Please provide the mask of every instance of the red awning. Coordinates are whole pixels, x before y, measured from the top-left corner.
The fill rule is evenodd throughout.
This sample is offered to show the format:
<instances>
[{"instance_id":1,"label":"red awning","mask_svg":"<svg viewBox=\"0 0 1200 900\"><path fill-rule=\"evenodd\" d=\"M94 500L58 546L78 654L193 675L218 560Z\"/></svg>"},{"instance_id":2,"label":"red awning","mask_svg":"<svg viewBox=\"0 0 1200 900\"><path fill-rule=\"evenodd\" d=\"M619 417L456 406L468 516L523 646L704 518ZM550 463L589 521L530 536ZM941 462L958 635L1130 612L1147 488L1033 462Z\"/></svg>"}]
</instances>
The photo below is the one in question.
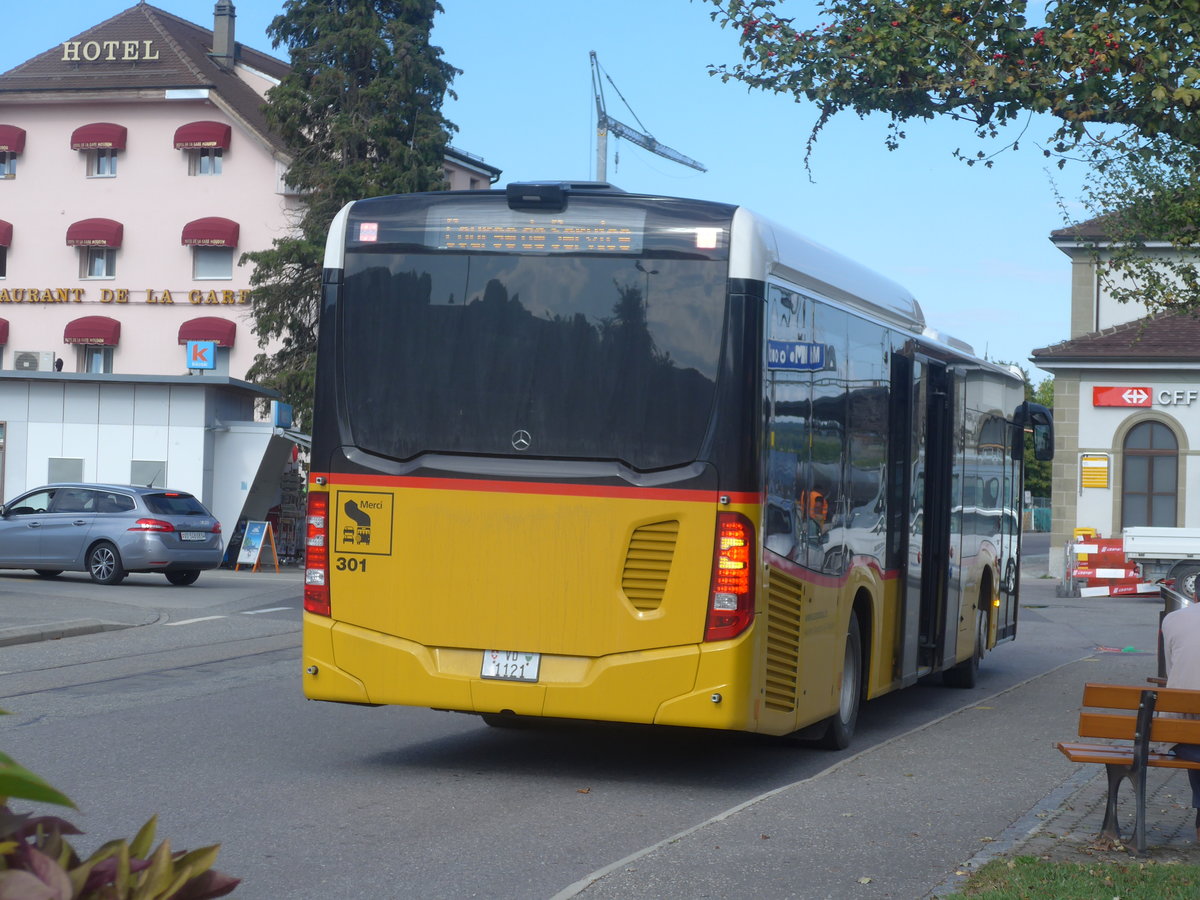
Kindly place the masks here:
<instances>
[{"instance_id":1,"label":"red awning","mask_svg":"<svg viewBox=\"0 0 1200 900\"><path fill-rule=\"evenodd\" d=\"M127 130L125 126L111 123L94 123L79 127L72 133L71 142L71 150L109 149L122 150L126 149Z\"/></svg>"},{"instance_id":2,"label":"red awning","mask_svg":"<svg viewBox=\"0 0 1200 900\"><path fill-rule=\"evenodd\" d=\"M240 227L238 223L225 218L209 217L191 221L185 225L182 232L181 244L188 246L236 247L238 242Z\"/></svg>"},{"instance_id":3,"label":"red awning","mask_svg":"<svg viewBox=\"0 0 1200 900\"><path fill-rule=\"evenodd\" d=\"M64 334L64 342L71 344L88 344L93 345L116 346L119 342L121 324L118 320L104 316L87 316L72 321L67 324Z\"/></svg>"},{"instance_id":4,"label":"red awning","mask_svg":"<svg viewBox=\"0 0 1200 900\"><path fill-rule=\"evenodd\" d=\"M12 125L0 124L0 152L22 153L24 150L26 133L24 129Z\"/></svg>"},{"instance_id":5,"label":"red awning","mask_svg":"<svg viewBox=\"0 0 1200 900\"><path fill-rule=\"evenodd\" d=\"M181 346L189 341L215 341L218 347L233 347L236 330L236 322L227 319L216 317L201 317L186 321L180 326L178 334L178 342Z\"/></svg>"},{"instance_id":6,"label":"red awning","mask_svg":"<svg viewBox=\"0 0 1200 900\"><path fill-rule=\"evenodd\" d=\"M102 218L95 218L78 221L69 226L67 230L66 240L67 246L96 246L112 248L121 248L123 236L123 225L113 220Z\"/></svg>"},{"instance_id":7,"label":"red awning","mask_svg":"<svg viewBox=\"0 0 1200 900\"><path fill-rule=\"evenodd\" d=\"M9 331L9 323L6 319L0 318L0 346L7 344Z\"/></svg>"},{"instance_id":8,"label":"red awning","mask_svg":"<svg viewBox=\"0 0 1200 900\"><path fill-rule=\"evenodd\" d=\"M4 220L0 220L0 246L5 247L10 247L13 233L13 224Z\"/></svg>"},{"instance_id":9,"label":"red awning","mask_svg":"<svg viewBox=\"0 0 1200 900\"><path fill-rule=\"evenodd\" d=\"M230 145L231 133L231 125L222 123L209 121L199 121L180 126L175 132L174 143L175 149L200 149L215 148L228 149Z\"/></svg>"}]
</instances>

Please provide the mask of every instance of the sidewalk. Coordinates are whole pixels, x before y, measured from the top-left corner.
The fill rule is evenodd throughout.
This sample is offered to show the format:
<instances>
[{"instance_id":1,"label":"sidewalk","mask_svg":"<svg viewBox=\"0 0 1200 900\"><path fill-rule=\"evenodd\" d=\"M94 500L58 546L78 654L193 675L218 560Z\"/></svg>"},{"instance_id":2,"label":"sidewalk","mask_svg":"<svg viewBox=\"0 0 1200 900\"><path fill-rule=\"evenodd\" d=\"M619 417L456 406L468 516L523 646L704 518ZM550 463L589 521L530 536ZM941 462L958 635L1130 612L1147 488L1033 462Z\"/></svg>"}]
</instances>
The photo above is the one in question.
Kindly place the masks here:
<instances>
[{"instance_id":1,"label":"sidewalk","mask_svg":"<svg viewBox=\"0 0 1200 900\"><path fill-rule=\"evenodd\" d=\"M1122 787L1119 807L1121 836L1131 843L1128 847L1106 847L1097 839L1105 811L1107 784L1103 766L1088 766L1096 770L1083 786L1062 801L1057 808L1046 812L1037 829L1014 847L1011 855L1026 855L1067 862L1088 863L1098 860L1176 862L1200 865L1200 850L1195 841L1195 810L1191 805L1191 792L1186 774L1183 770L1149 769L1147 776L1146 822L1147 826L1147 853L1145 857L1133 856L1134 805L1132 788L1126 782Z\"/></svg>"}]
</instances>

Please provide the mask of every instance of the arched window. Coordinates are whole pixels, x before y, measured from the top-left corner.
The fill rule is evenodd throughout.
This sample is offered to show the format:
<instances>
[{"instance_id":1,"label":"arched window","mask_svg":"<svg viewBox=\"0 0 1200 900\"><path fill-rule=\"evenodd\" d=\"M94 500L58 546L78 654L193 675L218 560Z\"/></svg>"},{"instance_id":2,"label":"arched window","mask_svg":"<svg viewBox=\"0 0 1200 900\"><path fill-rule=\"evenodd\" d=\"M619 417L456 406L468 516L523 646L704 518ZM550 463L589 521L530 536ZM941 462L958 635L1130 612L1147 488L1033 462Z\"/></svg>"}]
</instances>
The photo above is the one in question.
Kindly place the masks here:
<instances>
[{"instance_id":1,"label":"arched window","mask_svg":"<svg viewBox=\"0 0 1200 900\"><path fill-rule=\"evenodd\" d=\"M1177 523L1178 443L1172 431L1161 422L1142 422L1132 428L1125 438L1122 489L1122 527L1137 526L1175 527Z\"/></svg>"}]
</instances>

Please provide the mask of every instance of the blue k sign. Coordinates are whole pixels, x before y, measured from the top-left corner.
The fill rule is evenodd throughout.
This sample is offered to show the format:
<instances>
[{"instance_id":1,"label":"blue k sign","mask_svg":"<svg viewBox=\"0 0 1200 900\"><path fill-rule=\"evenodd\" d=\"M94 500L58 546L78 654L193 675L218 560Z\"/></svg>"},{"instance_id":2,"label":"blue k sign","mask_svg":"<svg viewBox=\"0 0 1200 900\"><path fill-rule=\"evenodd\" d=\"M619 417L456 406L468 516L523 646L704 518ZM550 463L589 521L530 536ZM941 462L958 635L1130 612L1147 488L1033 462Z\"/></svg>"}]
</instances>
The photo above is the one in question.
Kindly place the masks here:
<instances>
[{"instance_id":1,"label":"blue k sign","mask_svg":"<svg viewBox=\"0 0 1200 900\"><path fill-rule=\"evenodd\" d=\"M186 349L187 369L216 369L217 341L186 341Z\"/></svg>"}]
</instances>

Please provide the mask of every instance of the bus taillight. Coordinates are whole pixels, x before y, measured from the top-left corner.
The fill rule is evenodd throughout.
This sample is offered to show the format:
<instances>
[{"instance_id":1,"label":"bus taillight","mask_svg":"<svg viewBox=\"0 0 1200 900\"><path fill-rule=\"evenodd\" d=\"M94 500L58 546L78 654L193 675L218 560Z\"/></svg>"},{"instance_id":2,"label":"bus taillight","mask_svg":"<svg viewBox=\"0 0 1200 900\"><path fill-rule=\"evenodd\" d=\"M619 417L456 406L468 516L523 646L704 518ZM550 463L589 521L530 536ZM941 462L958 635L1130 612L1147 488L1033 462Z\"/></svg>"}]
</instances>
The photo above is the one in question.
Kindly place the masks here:
<instances>
[{"instance_id":1,"label":"bus taillight","mask_svg":"<svg viewBox=\"0 0 1200 900\"><path fill-rule=\"evenodd\" d=\"M305 574L304 607L307 612L325 616L331 615L328 579L328 497L326 493L309 491L306 523Z\"/></svg>"},{"instance_id":2,"label":"bus taillight","mask_svg":"<svg viewBox=\"0 0 1200 900\"><path fill-rule=\"evenodd\" d=\"M753 525L745 516L735 513L719 513L715 540L712 585L705 635L706 642L733 638L746 629L752 620L754 612L753 590L754 586L753 569L754 535Z\"/></svg>"}]
</instances>

